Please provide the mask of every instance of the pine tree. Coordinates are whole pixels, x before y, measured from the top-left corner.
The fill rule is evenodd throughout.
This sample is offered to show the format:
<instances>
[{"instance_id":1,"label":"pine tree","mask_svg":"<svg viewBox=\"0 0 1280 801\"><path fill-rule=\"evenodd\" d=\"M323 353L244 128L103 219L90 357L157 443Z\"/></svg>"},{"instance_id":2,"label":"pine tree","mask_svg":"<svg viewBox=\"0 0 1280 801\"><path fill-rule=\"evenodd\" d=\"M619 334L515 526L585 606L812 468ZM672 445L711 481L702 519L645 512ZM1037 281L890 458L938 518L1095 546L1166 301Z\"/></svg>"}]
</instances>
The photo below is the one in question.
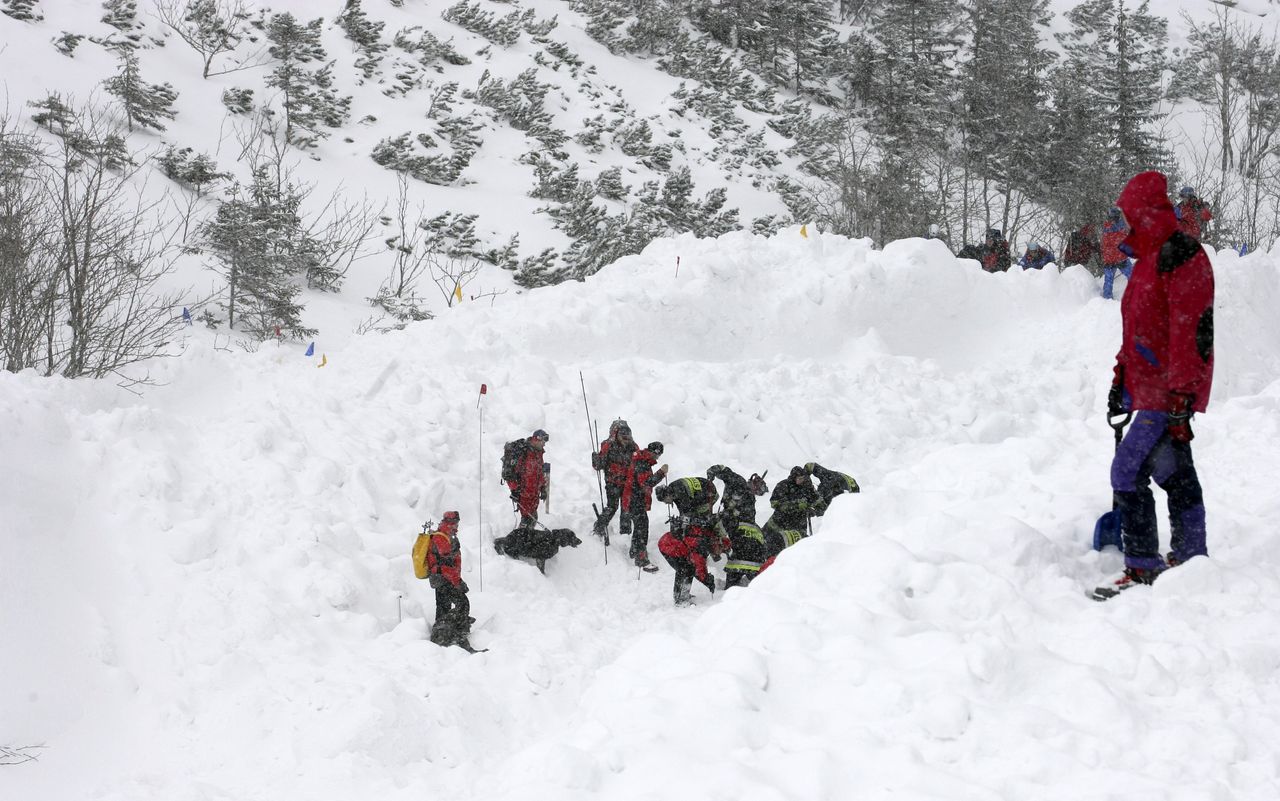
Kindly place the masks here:
<instances>
[{"instance_id":1,"label":"pine tree","mask_svg":"<svg viewBox=\"0 0 1280 801\"><path fill-rule=\"evenodd\" d=\"M132 48L116 47L121 62L117 75L103 82L106 91L119 99L125 112L129 131L133 130L135 125L159 131L166 130L161 120L175 118L176 114L173 105L178 95L170 84L149 84L142 79L137 55Z\"/></svg>"},{"instance_id":2,"label":"pine tree","mask_svg":"<svg viewBox=\"0 0 1280 801\"><path fill-rule=\"evenodd\" d=\"M370 20L362 8L360 0L349 0L344 10L338 17L338 23L343 29L348 39L355 44L360 55L356 59L355 66L360 69L365 78L371 78L379 65L388 45L381 40L381 32L385 26L384 22Z\"/></svg>"},{"instance_id":3,"label":"pine tree","mask_svg":"<svg viewBox=\"0 0 1280 801\"><path fill-rule=\"evenodd\" d=\"M1124 176L1167 165L1168 153L1153 126L1160 116L1157 106L1161 99L1161 79L1166 66L1167 20L1149 14L1147 0L1131 8L1132 0L1088 0L1066 14L1072 29L1059 35L1076 79L1087 87L1094 100L1094 105L1102 110L1107 124L1108 144L1114 155L1112 163L1117 174Z\"/></svg>"},{"instance_id":4,"label":"pine tree","mask_svg":"<svg viewBox=\"0 0 1280 801\"><path fill-rule=\"evenodd\" d=\"M136 0L105 0L103 4L104 14L101 21L123 32L128 32L137 25L137 7Z\"/></svg>"},{"instance_id":5,"label":"pine tree","mask_svg":"<svg viewBox=\"0 0 1280 801\"><path fill-rule=\"evenodd\" d=\"M314 259L315 251L304 234L299 214L302 196L292 185L276 183L265 168L255 169L250 187L233 187L229 199L221 203L213 218L201 227L201 239L204 246L220 265L227 281L226 307L230 329L239 326L261 340L273 336L277 327L284 334L299 339L313 335L316 331L303 325L301 315L304 309L298 299L301 289L295 277L306 271Z\"/></svg>"},{"instance_id":6,"label":"pine tree","mask_svg":"<svg viewBox=\"0 0 1280 801\"><path fill-rule=\"evenodd\" d=\"M765 5L761 14L752 20L751 59L761 73L778 84L791 86L798 94L813 89L817 81L825 76L830 56L835 47L837 38L832 24L831 5L827 0L776 0Z\"/></svg>"},{"instance_id":7,"label":"pine tree","mask_svg":"<svg viewBox=\"0 0 1280 801\"><path fill-rule=\"evenodd\" d=\"M267 36L271 43L268 53L279 62L267 79L266 84L281 91L285 115L285 138L287 142L306 148L328 135L322 127L338 127L346 121L352 97L339 97L332 87L332 63L315 70L305 69L302 65L325 60L326 53L320 41L323 20L318 18L303 26L289 12L273 15L267 29Z\"/></svg>"},{"instance_id":8,"label":"pine tree","mask_svg":"<svg viewBox=\"0 0 1280 801\"><path fill-rule=\"evenodd\" d=\"M40 0L3 0L0 4L0 12L16 20L29 22L42 20L43 16L35 12Z\"/></svg>"}]
</instances>

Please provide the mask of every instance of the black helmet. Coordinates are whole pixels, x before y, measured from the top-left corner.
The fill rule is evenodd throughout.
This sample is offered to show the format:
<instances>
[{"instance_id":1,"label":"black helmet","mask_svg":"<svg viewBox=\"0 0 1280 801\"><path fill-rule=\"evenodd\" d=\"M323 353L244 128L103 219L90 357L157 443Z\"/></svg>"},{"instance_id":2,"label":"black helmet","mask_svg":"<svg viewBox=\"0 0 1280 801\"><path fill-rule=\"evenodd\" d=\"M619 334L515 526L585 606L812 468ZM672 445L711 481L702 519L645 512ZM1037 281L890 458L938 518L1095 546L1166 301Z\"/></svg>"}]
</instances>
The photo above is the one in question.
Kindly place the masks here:
<instances>
[{"instance_id":1,"label":"black helmet","mask_svg":"<svg viewBox=\"0 0 1280 801\"><path fill-rule=\"evenodd\" d=\"M538 439L544 442L549 442L549 435L545 430L541 429L537 429L532 433L531 438L534 439Z\"/></svg>"},{"instance_id":2,"label":"black helmet","mask_svg":"<svg viewBox=\"0 0 1280 801\"><path fill-rule=\"evenodd\" d=\"M664 451L664 447L662 443L658 441L655 441L648 444L646 448L649 452L655 456L661 456Z\"/></svg>"}]
</instances>

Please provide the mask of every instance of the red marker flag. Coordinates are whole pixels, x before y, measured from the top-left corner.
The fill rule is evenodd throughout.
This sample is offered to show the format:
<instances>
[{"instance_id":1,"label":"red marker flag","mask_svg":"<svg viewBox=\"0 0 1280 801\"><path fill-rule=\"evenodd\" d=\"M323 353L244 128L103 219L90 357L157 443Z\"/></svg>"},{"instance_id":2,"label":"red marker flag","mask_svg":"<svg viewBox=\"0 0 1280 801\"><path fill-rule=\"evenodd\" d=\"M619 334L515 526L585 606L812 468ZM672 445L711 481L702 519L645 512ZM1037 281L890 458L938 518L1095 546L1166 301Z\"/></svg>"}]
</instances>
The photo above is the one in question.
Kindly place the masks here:
<instances>
[{"instance_id":1,"label":"red marker flag","mask_svg":"<svg viewBox=\"0 0 1280 801\"><path fill-rule=\"evenodd\" d=\"M480 387L479 393L477 399L477 407L479 407L483 396L487 395L487 384L482 383Z\"/></svg>"}]
</instances>

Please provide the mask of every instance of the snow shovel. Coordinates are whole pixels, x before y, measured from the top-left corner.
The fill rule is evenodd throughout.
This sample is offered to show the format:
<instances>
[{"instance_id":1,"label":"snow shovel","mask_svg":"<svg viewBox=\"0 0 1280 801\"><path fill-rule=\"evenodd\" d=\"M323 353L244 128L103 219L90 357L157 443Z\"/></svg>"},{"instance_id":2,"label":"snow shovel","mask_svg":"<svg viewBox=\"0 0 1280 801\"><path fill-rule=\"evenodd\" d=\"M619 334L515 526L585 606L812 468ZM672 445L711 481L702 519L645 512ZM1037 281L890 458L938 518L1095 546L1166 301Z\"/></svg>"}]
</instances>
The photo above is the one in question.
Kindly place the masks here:
<instances>
[{"instance_id":1,"label":"snow shovel","mask_svg":"<svg viewBox=\"0 0 1280 801\"><path fill-rule=\"evenodd\" d=\"M1102 515L1096 522L1093 537L1093 549L1100 551L1105 547L1110 545L1123 550L1122 537L1122 513L1118 510L1116 499L1113 492L1113 503L1112 510ZM1123 417L1114 420L1110 415L1107 420L1115 433L1116 450L1118 451L1123 438L1123 433L1131 418L1131 412L1126 412Z\"/></svg>"}]
</instances>

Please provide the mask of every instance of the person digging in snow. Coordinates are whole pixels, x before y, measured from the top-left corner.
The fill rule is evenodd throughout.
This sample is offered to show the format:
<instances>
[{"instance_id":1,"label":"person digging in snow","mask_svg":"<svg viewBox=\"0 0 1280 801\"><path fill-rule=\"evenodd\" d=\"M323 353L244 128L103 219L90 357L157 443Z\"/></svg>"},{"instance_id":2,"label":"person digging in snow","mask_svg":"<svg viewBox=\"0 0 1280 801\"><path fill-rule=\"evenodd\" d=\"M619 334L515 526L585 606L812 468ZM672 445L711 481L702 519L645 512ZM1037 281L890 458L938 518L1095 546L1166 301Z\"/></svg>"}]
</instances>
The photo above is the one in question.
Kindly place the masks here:
<instances>
[{"instance_id":1,"label":"person digging in snow","mask_svg":"<svg viewBox=\"0 0 1280 801\"><path fill-rule=\"evenodd\" d=\"M675 504L679 515L671 519L671 529L659 539L659 550L675 571L673 598L677 607L691 604L691 584L695 578L711 592L715 593L715 581L707 566L707 556L717 561L729 547L730 542L716 531L712 509L718 496L714 483L703 478L689 477L675 480L656 489L654 495L661 502Z\"/></svg>"},{"instance_id":2,"label":"person digging in snow","mask_svg":"<svg viewBox=\"0 0 1280 801\"><path fill-rule=\"evenodd\" d=\"M764 526L764 532L768 557L762 570L766 568L782 550L794 544L808 535L809 520L820 500L813 486L809 473L804 467L794 466L787 478L777 484L770 497L770 505L775 511Z\"/></svg>"},{"instance_id":3,"label":"person digging in snow","mask_svg":"<svg viewBox=\"0 0 1280 801\"><path fill-rule=\"evenodd\" d=\"M654 471L653 466L664 451L663 443L655 441L642 450L638 450L633 453L623 486L620 500L621 508L621 528L632 532L629 552L629 556L636 566L648 572L657 572L657 566L650 561L647 551L649 525L648 514L652 504L652 492L654 487L666 478L668 467L665 463Z\"/></svg>"},{"instance_id":4,"label":"person digging in snow","mask_svg":"<svg viewBox=\"0 0 1280 801\"><path fill-rule=\"evenodd\" d=\"M755 498L764 494L768 488L762 475L754 474L747 480L725 465L714 465L705 472L709 481L721 480L725 487L717 520L718 533L730 541L730 551L725 567L726 586L746 586L758 573L767 555L765 549L764 535L756 525Z\"/></svg>"},{"instance_id":5,"label":"person digging in snow","mask_svg":"<svg viewBox=\"0 0 1280 801\"><path fill-rule=\"evenodd\" d=\"M1116 202L1132 230L1124 243L1138 259L1121 302L1122 343L1116 359L1107 411L1113 416L1134 412L1133 424L1117 449L1111 468L1111 483L1120 515L1125 564L1124 574L1113 585L1096 589L1092 597L1101 601L1137 584L1151 584L1167 567L1207 554L1205 512L1201 488L1192 457L1192 416L1208 407L1213 373L1213 316L1214 278L1210 261L1197 240L1182 231L1167 196L1167 178L1154 170L1133 177ZM1167 558L1160 555L1154 497L1148 485L1152 479L1167 492L1173 547Z\"/></svg>"},{"instance_id":6,"label":"person digging in snow","mask_svg":"<svg viewBox=\"0 0 1280 801\"><path fill-rule=\"evenodd\" d=\"M824 515L834 498L846 493L860 493L860 487L853 477L844 473L828 469L817 463L811 462L804 466L805 472L819 480L817 491L818 500L811 513L811 517L820 517Z\"/></svg>"}]
</instances>

